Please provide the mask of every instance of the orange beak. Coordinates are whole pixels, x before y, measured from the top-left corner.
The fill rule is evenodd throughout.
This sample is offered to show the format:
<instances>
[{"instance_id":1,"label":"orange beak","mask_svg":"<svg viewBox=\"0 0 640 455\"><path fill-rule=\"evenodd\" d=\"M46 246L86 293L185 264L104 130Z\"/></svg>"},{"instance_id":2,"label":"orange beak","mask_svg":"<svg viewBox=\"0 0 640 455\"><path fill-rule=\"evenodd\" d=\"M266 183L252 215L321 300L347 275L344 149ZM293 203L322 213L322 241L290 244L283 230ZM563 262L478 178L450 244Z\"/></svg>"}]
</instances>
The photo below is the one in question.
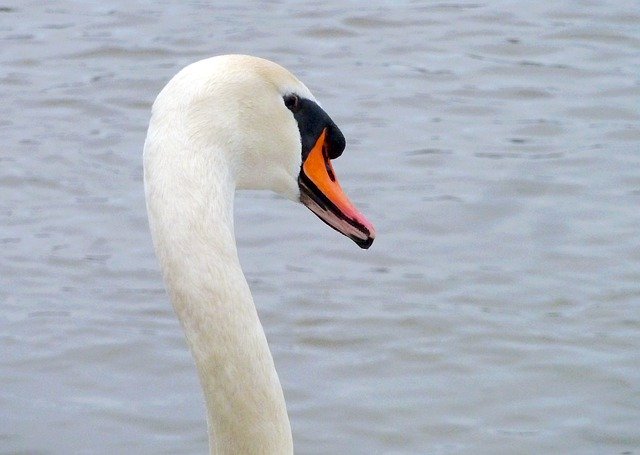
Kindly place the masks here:
<instances>
[{"instance_id":1,"label":"orange beak","mask_svg":"<svg viewBox=\"0 0 640 455\"><path fill-rule=\"evenodd\" d=\"M373 226L352 204L342 189L336 177L327 151L326 142L327 129L324 128L316 143L303 162L299 178L299 184L301 192L300 200L323 221L337 231L350 238L362 248L366 249L370 247L375 237L375 230Z\"/></svg>"}]
</instances>

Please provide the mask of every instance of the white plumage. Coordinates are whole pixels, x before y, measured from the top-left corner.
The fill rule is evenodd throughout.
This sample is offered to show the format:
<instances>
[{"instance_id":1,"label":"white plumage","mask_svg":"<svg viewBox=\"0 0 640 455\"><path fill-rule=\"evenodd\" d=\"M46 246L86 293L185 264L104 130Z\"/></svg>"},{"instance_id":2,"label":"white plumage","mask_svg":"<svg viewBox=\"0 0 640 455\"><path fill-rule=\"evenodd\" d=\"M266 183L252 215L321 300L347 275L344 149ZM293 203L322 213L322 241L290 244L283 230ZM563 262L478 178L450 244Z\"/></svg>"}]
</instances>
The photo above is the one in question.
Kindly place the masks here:
<instances>
[{"instance_id":1,"label":"white plumage","mask_svg":"<svg viewBox=\"0 0 640 455\"><path fill-rule=\"evenodd\" d=\"M198 371L206 402L211 454L289 454L293 452L291 432L282 390L260 321L238 259L233 228L233 201L236 188L270 189L294 201L300 201L299 176L301 169L301 134L296 120L282 99L288 92L315 101L308 89L285 69L269 61L249 56L230 55L211 58L187 66L167 84L155 101L144 149L144 175L147 206L152 237L168 291L187 338Z\"/></svg>"}]
</instances>

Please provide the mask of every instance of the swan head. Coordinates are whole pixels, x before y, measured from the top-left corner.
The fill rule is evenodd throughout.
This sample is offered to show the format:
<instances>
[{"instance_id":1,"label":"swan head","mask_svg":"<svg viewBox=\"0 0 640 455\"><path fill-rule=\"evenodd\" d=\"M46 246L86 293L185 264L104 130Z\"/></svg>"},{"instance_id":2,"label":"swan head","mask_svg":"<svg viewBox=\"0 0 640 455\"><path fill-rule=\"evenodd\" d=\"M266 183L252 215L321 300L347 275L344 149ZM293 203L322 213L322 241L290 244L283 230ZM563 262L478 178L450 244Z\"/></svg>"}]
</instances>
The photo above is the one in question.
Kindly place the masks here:
<instances>
[{"instance_id":1,"label":"swan head","mask_svg":"<svg viewBox=\"0 0 640 455\"><path fill-rule=\"evenodd\" d=\"M203 166L216 166L220 162L213 158L223 154L237 189L269 189L291 200L302 203L328 225L351 239L362 248L369 248L375 237L374 227L352 204L339 184L331 162L343 153L346 143L342 132L320 105L306 86L284 68L270 61L255 57L240 55L225 55L202 60L186 67L167 84L154 103L152 122L166 120L164 128L178 128L182 133L182 142L188 141L190 149L198 151Z\"/></svg>"}]
</instances>

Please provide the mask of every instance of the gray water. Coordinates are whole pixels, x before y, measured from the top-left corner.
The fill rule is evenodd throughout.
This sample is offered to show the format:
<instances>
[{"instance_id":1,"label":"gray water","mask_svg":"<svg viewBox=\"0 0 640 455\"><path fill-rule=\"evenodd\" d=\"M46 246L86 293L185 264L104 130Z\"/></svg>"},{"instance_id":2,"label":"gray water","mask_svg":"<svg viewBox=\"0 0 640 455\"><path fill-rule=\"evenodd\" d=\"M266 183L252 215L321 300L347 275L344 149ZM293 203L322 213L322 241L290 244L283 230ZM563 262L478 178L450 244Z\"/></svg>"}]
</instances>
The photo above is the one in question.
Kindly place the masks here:
<instances>
[{"instance_id":1,"label":"gray water","mask_svg":"<svg viewBox=\"0 0 640 455\"><path fill-rule=\"evenodd\" d=\"M640 454L640 4L636 1L496 2L255 2L30 1L3 0L0 11L0 454L178 454L205 453L207 444L204 409L193 363L163 287L148 232L142 186L141 154L151 103L166 81L184 65L204 57L233 52L260 55L285 65L308 85L346 135L349 149L334 165L348 194L377 227L378 239L366 253L318 221L308 210L267 193L244 193L237 197L237 236L242 262L263 322L286 395L298 454Z\"/></svg>"}]
</instances>

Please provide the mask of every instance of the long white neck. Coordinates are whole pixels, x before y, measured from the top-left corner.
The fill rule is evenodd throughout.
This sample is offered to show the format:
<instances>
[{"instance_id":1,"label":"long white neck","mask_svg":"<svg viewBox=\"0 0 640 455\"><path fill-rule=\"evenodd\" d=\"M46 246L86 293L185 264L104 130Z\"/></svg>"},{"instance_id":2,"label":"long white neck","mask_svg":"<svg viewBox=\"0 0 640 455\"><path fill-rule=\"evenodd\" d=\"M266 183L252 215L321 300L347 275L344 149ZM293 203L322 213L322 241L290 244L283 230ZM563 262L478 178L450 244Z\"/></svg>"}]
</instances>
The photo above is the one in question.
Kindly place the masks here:
<instances>
[{"instance_id":1,"label":"long white neck","mask_svg":"<svg viewBox=\"0 0 640 455\"><path fill-rule=\"evenodd\" d=\"M164 136L158 125L151 124L145 148L145 187L150 224L156 250L173 305L181 323L197 367L206 402L211 454L289 454L293 452L290 425L281 387L260 321L238 259L233 228L234 171L226 151L190 149L189 143L183 138Z\"/></svg>"}]
</instances>

